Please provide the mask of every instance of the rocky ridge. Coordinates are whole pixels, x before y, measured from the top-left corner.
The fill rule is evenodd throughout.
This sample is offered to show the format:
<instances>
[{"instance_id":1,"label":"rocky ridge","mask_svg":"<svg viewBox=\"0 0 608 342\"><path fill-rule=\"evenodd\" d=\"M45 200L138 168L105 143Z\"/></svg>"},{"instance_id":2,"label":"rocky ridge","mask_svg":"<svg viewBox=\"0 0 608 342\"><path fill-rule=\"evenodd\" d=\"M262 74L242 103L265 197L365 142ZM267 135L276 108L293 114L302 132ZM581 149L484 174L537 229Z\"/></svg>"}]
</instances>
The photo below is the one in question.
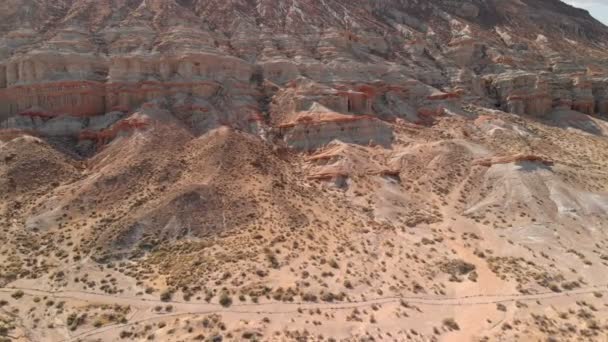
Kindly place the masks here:
<instances>
[{"instance_id":1,"label":"rocky ridge","mask_svg":"<svg viewBox=\"0 0 608 342\"><path fill-rule=\"evenodd\" d=\"M147 0L143 1L78 1L38 2L22 0L3 4L0 51L0 117L3 128L41 131L45 134L78 136L81 130L98 130L121 117L105 113L131 113L145 104L169 107L200 133L222 124L253 132L277 127L289 146L318 147L340 134L330 127L318 137L302 138L303 123L286 128L281 121L283 116L313 110L318 104L329 111L349 115L369 115L388 121L399 119L422 123L445 113L462 114L462 103L473 103L518 114L549 116L557 109L570 109L588 114L605 114L608 110L605 55L608 29L584 12L555 0L505 1L357 1L324 3L315 1L250 1L236 2ZM358 136L357 140L386 141L391 137L374 129ZM338 123L355 131L362 122ZM329 120L315 119L324 128Z\"/></svg>"},{"instance_id":2,"label":"rocky ridge","mask_svg":"<svg viewBox=\"0 0 608 342\"><path fill-rule=\"evenodd\" d=\"M6 0L0 3L0 241L0 336L26 341L207 340L321 341L416 340L601 340L608 329L607 303L608 141L608 29L583 11L556 0L230 0Z\"/></svg>"}]
</instances>

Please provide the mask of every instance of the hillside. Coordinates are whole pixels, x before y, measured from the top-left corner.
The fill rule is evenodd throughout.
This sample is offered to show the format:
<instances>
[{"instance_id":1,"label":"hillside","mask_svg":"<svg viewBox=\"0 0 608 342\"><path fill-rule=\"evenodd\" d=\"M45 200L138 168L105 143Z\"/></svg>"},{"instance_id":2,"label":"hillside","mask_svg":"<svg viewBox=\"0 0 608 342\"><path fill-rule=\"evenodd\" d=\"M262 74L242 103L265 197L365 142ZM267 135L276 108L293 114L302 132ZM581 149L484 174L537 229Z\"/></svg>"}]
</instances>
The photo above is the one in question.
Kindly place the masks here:
<instances>
[{"instance_id":1,"label":"hillside","mask_svg":"<svg viewBox=\"0 0 608 342\"><path fill-rule=\"evenodd\" d=\"M0 241L0 340L21 341L242 341L493 341L497 340L602 341L608 331L608 28L583 11L556 0L47 0L4 0L0 5Z\"/></svg>"}]
</instances>

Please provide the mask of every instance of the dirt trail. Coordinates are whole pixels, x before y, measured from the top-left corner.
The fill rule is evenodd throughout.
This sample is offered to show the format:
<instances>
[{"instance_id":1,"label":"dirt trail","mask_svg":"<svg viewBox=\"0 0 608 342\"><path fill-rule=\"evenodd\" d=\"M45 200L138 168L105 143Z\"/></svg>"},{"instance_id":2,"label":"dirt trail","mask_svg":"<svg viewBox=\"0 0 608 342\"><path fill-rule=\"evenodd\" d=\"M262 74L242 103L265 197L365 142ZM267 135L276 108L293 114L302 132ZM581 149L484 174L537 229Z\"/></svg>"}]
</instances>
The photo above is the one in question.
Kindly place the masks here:
<instances>
[{"instance_id":1,"label":"dirt trail","mask_svg":"<svg viewBox=\"0 0 608 342\"><path fill-rule=\"evenodd\" d=\"M243 308L243 312L264 312L263 307L282 307L286 308L301 307L305 309L311 308L344 309L378 304L395 302L403 300L413 304L428 305L448 305L452 306L467 305L481 305L520 300L529 300L546 299L588 294L596 292L608 292L608 284L590 286L569 291L557 292L549 291L532 294L484 294L448 297L416 296L394 296L380 297L367 300L357 300L345 302L318 303L310 302L274 302L243 304L235 304L226 309L219 304L191 301L163 301L154 299L140 298L133 296L119 296L83 291L49 291L16 287L0 288L0 293L11 293L18 290L24 291L24 295L33 296L50 295L58 299L67 299L109 304L114 303L140 305L170 304L194 308L211 309L228 312L236 312L236 308ZM295 311L278 310L274 313L282 313Z\"/></svg>"},{"instance_id":2,"label":"dirt trail","mask_svg":"<svg viewBox=\"0 0 608 342\"><path fill-rule=\"evenodd\" d=\"M139 323L172 317L193 315L222 313L250 315L251 314L280 315L296 313L300 310L320 309L327 310L345 310L382 304L397 304L403 301L412 304L423 306L443 307L448 306L471 306L501 303L533 301L567 297L575 297L597 293L608 293L608 284L602 284L560 293L548 292L527 295L521 294L485 294L455 297L398 296L377 298L366 300L346 302L322 303L309 303L295 302L291 303L279 302L272 302L253 304L236 304L229 307L203 302L165 301L127 296L116 296L83 291L48 291L16 287L0 288L0 293L8 294L18 290L23 291L25 296L51 296L56 299L74 300L99 304L112 304L131 305L136 309L131 316L128 323L110 325L77 334L65 339L66 342L92 336L116 329L123 328ZM152 307L159 304L172 304L175 310L170 314L160 314L153 311Z\"/></svg>"}]
</instances>

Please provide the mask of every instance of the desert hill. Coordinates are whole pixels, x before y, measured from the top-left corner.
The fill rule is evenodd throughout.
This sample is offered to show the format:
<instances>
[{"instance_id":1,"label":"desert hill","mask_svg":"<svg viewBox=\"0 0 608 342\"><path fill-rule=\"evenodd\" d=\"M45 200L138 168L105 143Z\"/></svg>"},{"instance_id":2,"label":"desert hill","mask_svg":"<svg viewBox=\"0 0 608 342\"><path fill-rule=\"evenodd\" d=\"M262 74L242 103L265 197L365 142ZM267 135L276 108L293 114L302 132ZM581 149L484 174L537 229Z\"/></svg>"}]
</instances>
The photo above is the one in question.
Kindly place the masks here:
<instances>
[{"instance_id":1,"label":"desert hill","mask_svg":"<svg viewBox=\"0 0 608 342\"><path fill-rule=\"evenodd\" d=\"M555 0L334 0L102 0L4 0L0 7L0 242L0 340L33 341L223 341L493 341L497 340L602 341L608 330L608 34L608 28L584 11Z\"/></svg>"}]
</instances>

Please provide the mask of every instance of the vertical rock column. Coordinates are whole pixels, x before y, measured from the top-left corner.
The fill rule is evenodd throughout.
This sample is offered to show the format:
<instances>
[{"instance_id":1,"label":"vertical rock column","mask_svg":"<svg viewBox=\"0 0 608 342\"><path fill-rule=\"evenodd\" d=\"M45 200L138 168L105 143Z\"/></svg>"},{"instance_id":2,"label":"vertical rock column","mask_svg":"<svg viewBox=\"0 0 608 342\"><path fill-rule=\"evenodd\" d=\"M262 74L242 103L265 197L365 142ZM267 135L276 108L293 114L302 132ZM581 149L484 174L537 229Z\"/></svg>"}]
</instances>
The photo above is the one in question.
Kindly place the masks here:
<instances>
[{"instance_id":1,"label":"vertical rock column","mask_svg":"<svg viewBox=\"0 0 608 342\"><path fill-rule=\"evenodd\" d=\"M9 86L13 85L19 81L19 73L18 64L16 63L9 63L6 68L7 70L6 74L6 78L7 86Z\"/></svg>"},{"instance_id":2,"label":"vertical rock column","mask_svg":"<svg viewBox=\"0 0 608 342\"><path fill-rule=\"evenodd\" d=\"M552 98L550 94L550 88L547 79L541 75L539 75L536 80L534 88L534 93L528 100L526 106L526 112L528 115L543 116L549 113L552 109Z\"/></svg>"},{"instance_id":3,"label":"vertical rock column","mask_svg":"<svg viewBox=\"0 0 608 342\"><path fill-rule=\"evenodd\" d=\"M371 101L369 101L367 94L361 92L357 92L351 91L347 93L348 112L355 114L367 114L371 113Z\"/></svg>"},{"instance_id":4,"label":"vertical rock column","mask_svg":"<svg viewBox=\"0 0 608 342\"><path fill-rule=\"evenodd\" d=\"M586 77L582 76L576 76L573 81L573 100L572 109L590 115L594 114L595 110L595 99L592 92L592 86Z\"/></svg>"},{"instance_id":5,"label":"vertical rock column","mask_svg":"<svg viewBox=\"0 0 608 342\"><path fill-rule=\"evenodd\" d=\"M166 60L164 60L160 63L159 68L159 73L163 81L169 81L173 73L170 61Z\"/></svg>"},{"instance_id":6,"label":"vertical rock column","mask_svg":"<svg viewBox=\"0 0 608 342\"><path fill-rule=\"evenodd\" d=\"M6 77L7 69L5 65L0 65L0 123L2 123L8 116L10 112L10 105L8 99L6 98L7 94L7 89L3 89L7 87L7 82Z\"/></svg>"},{"instance_id":7,"label":"vertical rock column","mask_svg":"<svg viewBox=\"0 0 608 342\"><path fill-rule=\"evenodd\" d=\"M21 70L20 74L22 75L23 80L27 83L33 83L35 80L35 76L34 63L29 60L25 60L27 61L23 61L20 65Z\"/></svg>"},{"instance_id":8,"label":"vertical rock column","mask_svg":"<svg viewBox=\"0 0 608 342\"><path fill-rule=\"evenodd\" d=\"M593 95L595 99L595 103L596 107L595 109L598 114L603 115L608 115L608 81L597 82L597 83L593 84Z\"/></svg>"},{"instance_id":9,"label":"vertical rock column","mask_svg":"<svg viewBox=\"0 0 608 342\"><path fill-rule=\"evenodd\" d=\"M0 89L2 88L6 88L7 86L7 77L6 79L7 74L7 70L6 66L2 65L0 65Z\"/></svg>"}]
</instances>

